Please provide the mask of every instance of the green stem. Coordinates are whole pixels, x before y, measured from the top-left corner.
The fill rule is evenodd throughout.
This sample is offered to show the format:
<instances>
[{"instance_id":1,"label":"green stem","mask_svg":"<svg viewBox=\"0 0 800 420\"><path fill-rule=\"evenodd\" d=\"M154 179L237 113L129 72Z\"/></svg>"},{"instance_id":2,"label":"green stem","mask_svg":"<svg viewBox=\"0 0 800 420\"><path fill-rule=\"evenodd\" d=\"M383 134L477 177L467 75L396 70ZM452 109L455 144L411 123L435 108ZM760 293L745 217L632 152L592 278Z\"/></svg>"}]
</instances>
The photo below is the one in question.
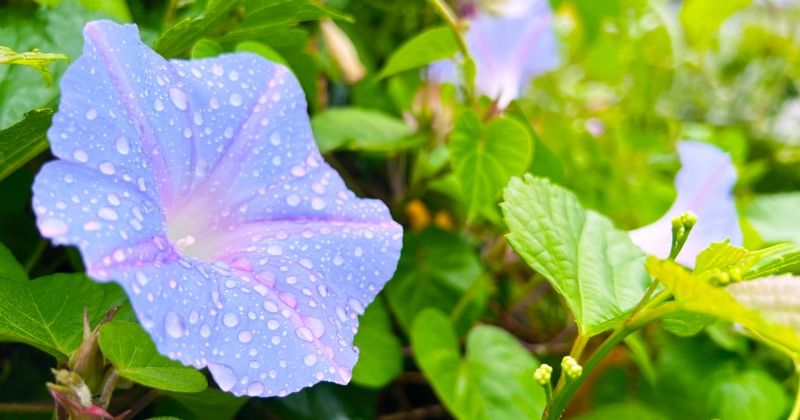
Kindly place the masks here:
<instances>
[{"instance_id":1,"label":"green stem","mask_svg":"<svg viewBox=\"0 0 800 420\"><path fill-rule=\"evenodd\" d=\"M788 420L796 420L800 419L800 383L798 383L798 387L797 391L793 408L788 418Z\"/></svg>"},{"instance_id":2,"label":"green stem","mask_svg":"<svg viewBox=\"0 0 800 420\"><path fill-rule=\"evenodd\" d=\"M636 330L634 328L628 327L617 330L608 337L583 365L584 373L574 380L562 382L560 379L561 390L557 388L551 404L546 407L542 417L543 419L554 420L560 419L563 412L567 405L588 375L607 355L618 344L629 334Z\"/></svg>"},{"instance_id":3,"label":"green stem","mask_svg":"<svg viewBox=\"0 0 800 420\"><path fill-rule=\"evenodd\" d=\"M48 242L45 240L39 240L36 245L36 246L29 256L25 262L24 267L26 272L29 276L34 267L41 257L47 248Z\"/></svg>"},{"instance_id":4,"label":"green stem","mask_svg":"<svg viewBox=\"0 0 800 420\"><path fill-rule=\"evenodd\" d=\"M474 63L471 57L466 40L462 32L462 25L455 13L452 10L443 0L427 0L435 8L438 13L446 22L455 37L463 57L462 70L464 74L466 82L466 95L470 102L474 97Z\"/></svg>"},{"instance_id":5,"label":"green stem","mask_svg":"<svg viewBox=\"0 0 800 420\"><path fill-rule=\"evenodd\" d=\"M589 337L579 333L574 342L569 355L575 359L576 361L580 361L581 356L589 339ZM567 381L566 373L562 370L555 388L555 394L558 395L564 386Z\"/></svg>"}]
</instances>

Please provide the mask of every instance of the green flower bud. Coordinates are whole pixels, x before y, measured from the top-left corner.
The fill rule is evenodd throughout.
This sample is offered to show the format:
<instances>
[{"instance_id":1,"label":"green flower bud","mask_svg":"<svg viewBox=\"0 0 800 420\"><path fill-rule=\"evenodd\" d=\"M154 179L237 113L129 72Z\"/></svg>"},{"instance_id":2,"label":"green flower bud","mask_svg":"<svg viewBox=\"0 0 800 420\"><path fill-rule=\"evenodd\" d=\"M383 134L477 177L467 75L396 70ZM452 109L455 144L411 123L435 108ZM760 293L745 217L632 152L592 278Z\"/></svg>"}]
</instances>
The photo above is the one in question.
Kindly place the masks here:
<instances>
[{"instance_id":1,"label":"green flower bud","mask_svg":"<svg viewBox=\"0 0 800 420\"><path fill-rule=\"evenodd\" d=\"M576 379L581 376L583 367L571 356L565 356L562 360L561 366L566 375L571 379Z\"/></svg>"},{"instance_id":2,"label":"green flower bud","mask_svg":"<svg viewBox=\"0 0 800 420\"><path fill-rule=\"evenodd\" d=\"M541 364L536 370L533 375L534 380L542 386L547 386L551 383L552 367L547 364Z\"/></svg>"}]
</instances>

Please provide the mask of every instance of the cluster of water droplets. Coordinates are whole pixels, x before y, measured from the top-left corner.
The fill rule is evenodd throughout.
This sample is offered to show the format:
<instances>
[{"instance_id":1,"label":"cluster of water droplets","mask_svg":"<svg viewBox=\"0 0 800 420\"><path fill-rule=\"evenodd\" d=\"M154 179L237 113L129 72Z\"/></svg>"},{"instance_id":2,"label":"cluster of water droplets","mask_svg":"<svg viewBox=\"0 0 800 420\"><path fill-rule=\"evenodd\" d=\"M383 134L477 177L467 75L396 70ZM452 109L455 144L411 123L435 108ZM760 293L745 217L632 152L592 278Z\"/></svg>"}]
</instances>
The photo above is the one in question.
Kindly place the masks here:
<instances>
[{"instance_id":1,"label":"cluster of water droplets","mask_svg":"<svg viewBox=\"0 0 800 420\"><path fill-rule=\"evenodd\" d=\"M58 243L79 245L90 274L99 281L112 280L122 283L144 328L151 334L160 352L191 366L208 367L221 389L243 396L284 395L323 380L347 383L358 354L352 343L360 315L392 274L399 255L402 231L380 201L357 199L321 157L313 142L302 89L286 69L247 54L192 61L166 61L139 42L135 27L97 21L87 26L85 54L64 75L61 104L49 134L58 161L45 165L34 186L34 208L41 233Z\"/></svg>"}]
</instances>

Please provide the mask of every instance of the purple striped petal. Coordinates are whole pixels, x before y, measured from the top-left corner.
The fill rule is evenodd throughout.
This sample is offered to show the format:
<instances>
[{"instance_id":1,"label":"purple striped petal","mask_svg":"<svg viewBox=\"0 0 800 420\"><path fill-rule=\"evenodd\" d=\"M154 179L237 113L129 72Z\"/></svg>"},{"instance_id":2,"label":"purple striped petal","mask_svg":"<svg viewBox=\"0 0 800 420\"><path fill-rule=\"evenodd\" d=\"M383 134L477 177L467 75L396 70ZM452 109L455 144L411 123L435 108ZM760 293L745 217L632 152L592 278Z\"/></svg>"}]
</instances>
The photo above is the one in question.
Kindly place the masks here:
<instances>
[{"instance_id":1,"label":"purple striped petal","mask_svg":"<svg viewBox=\"0 0 800 420\"><path fill-rule=\"evenodd\" d=\"M630 232L631 239L647 253L663 258L669 255L671 240L671 220L685 211L692 211L698 216L698 220L682 250L676 260L685 266L693 267L698 254L712 243L730 239L733 244L741 246L742 236L732 190L737 178L736 170L729 155L714 146L704 143L685 141L678 146L682 167L675 179L677 198L666 214L656 222Z\"/></svg>"},{"instance_id":2,"label":"purple striped petal","mask_svg":"<svg viewBox=\"0 0 800 420\"><path fill-rule=\"evenodd\" d=\"M166 61L140 42L136 26L99 21L86 25L84 55L73 64L62 79L62 100L48 135L57 161L46 164L34 183L34 205L41 234L59 244L77 244L90 275L99 281L117 281L125 288L140 321L164 355L199 368L208 367L220 388L238 395L265 396L284 395L323 380L347 384L358 353L353 343L359 316L394 273L402 242L402 230L381 201L357 198L324 161L314 143L301 87L288 69L251 54L228 54L215 59Z\"/></svg>"}]
</instances>

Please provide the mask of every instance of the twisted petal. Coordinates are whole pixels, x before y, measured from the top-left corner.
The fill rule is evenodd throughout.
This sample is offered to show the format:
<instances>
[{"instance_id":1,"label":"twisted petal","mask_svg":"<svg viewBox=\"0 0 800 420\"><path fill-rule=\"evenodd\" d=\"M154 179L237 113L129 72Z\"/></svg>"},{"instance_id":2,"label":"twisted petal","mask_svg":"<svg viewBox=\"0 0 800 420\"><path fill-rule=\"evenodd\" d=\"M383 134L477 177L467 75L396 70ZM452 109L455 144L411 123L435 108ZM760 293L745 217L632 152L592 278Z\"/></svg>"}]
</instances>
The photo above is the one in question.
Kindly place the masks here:
<instances>
[{"instance_id":1,"label":"twisted petal","mask_svg":"<svg viewBox=\"0 0 800 420\"><path fill-rule=\"evenodd\" d=\"M631 239L647 253L663 258L668 257L671 240L671 220L685 211L692 211L699 217L697 222L676 261L693 268L697 255L711 243L730 239L733 244L738 245L742 244L742 234L738 224L738 217L732 191L737 178L736 170L728 154L711 145L697 142L683 142L678 146L682 167L675 179L677 197L672 206L662 218L649 225L630 232Z\"/></svg>"},{"instance_id":2,"label":"twisted petal","mask_svg":"<svg viewBox=\"0 0 800 420\"><path fill-rule=\"evenodd\" d=\"M260 396L284 395L323 380L347 383L358 354L352 343L360 315L394 272L402 241L402 231L381 202L357 198L322 158L313 141L302 89L287 69L251 54L232 54L213 59L168 62L141 43L135 26L101 21L86 25L84 55L71 66L62 80L62 100L49 135L57 161L45 165L34 184L34 205L41 233L59 244L78 244L90 275L100 281L115 280L125 288L140 320L163 354L199 368L208 367L220 387L233 393Z\"/></svg>"},{"instance_id":3,"label":"twisted petal","mask_svg":"<svg viewBox=\"0 0 800 420\"><path fill-rule=\"evenodd\" d=\"M549 70L557 65L558 58L555 39L551 29L551 12L546 1L534 1L522 8L514 7L505 15L482 14L471 20L467 38L468 47L477 67L476 86L480 93L498 99L498 105L505 107L510 101L519 97L534 77ZM453 61L446 60L432 65L429 77L434 81L441 83L452 83L456 81Z\"/></svg>"}]
</instances>

